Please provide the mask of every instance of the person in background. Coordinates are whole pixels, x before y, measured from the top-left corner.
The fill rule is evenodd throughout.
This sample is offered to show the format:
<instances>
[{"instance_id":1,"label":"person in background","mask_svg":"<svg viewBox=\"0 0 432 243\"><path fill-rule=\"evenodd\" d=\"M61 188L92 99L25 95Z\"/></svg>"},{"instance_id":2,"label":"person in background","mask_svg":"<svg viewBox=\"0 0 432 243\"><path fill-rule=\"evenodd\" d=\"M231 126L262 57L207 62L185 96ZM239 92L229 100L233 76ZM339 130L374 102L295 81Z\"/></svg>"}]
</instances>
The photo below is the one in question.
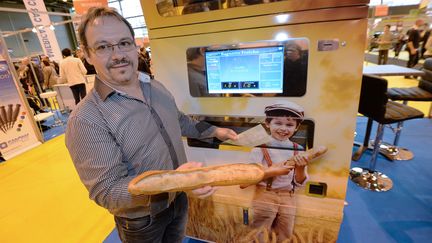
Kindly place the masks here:
<instances>
[{"instance_id":1,"label":"person in background","mask_svg":"<svg viewBox=\"0 0 432 243\"><path fill-rule=\"evenodd\" d=\"M421 53L420 58L422 59L426 58L423 56L427 49L425 46L429 38L431 30L430 31L429 25L428 23L424 23L423 28L423 30L421 34Z\"/></svg>"},{"instance_id":2,"label":"person in background","mask_svg":"<svg viewBox=\"0 0 432 243\"><path fill-rule=\"evenodd\" d=\"M424 59L426 59L432 57L432 36L429 36L428 40L427 40L424 49L425 47Z\"/></svg>"},{"instance_id":3,"label":"person in background","mask_svg":"<svg viewBox=\"0 0 432 243\"><path fill-rule=\"evenodd\" d=\"M146 47L141 47L139 53L139 59L138 70L142 72L144 72L152 76L152 74L150 66L151 61L148 52L145 48Z\"/></svg>"},{"instance_id":4,"label":"person in background","mask_svg":"<svg viewBox=\"0 0 432 243\"><path fill-rule=\"evenodd\" d=\"M96 70L95 70L94 66L87 62L87 60L85 59L83 51L81 49L77 49L75 52L76 57L80 59L83 63L87 71L87 75L89 75L96 74Z\"/></svg>"},{"instance_id":5,"label":"person in background","mask_svg":"<svg viewBox=\"0 0 432 243\"><path fill-rule=\"evenodd\" d=\"M39 96L43 91L43 84L44 80L43 73L41 69L40 65L37 64L33 62L27 57L26 57L21 60L21 66L19 70L20 81L25 91L38 97L41 97Z\"/></svg>"},{"instance_id":6,"label":"person in background","mask_svg":"<svg viewBox=\"0 0 432 243\"><path fill-rule=\"evenodd\" d=\"M184 6L182 11L182 15L187 14L201 12L206 12L214 10L223 9L223 4L227 1L225 0L187 0L184 2Z\"/></svg>"},{"instance_id":7,"label":"person in background","mask_svg":"<svg viewBox=\"0 0 432 243\"><path fill-rule=\"evenodd\" d=\"M419 50L421 38L420 33L420 28L424 25L424 21L421 19L417 19L415 22L414 26L409 30L408 31L407 36L408 34L407 49L409 55L409 59L407 63L407 67L410 68L414 67L418 62L419 58Z\"/></svg>"},{"instance_id":8,"label":"person in background","mask_svg":"<svg viewBox=\"0 0 432 243\"><path fill-rule=\"evenodd\" d=\"M85 74L86 76L87 71L82 62L81 59L72 56L71 50L67 48L62 50L62 54L64 58L60 63L60 77L61 83L68 83L72 91L75 100L75 104L77 104L85 97L86 93L86 88L85 84L86 80Z\"/></svg>"},{"instance_id":9,"label":"person in background","mask_svg":"<svg viewBox=\"0 0 432 243\"><path fill-rule=\"evenodd\" d=\"M179 170L202 166L197 162L187 162L182 140L182 136L201 138L215 137L221 140L230 139L237 139L237 134L230 129L216 127L202 121L196 121L179 111L172 95L159 81L152 79L146 74L138 71L138 54L134 40L134 31L129 22L112 8L92 8L82 17L78 32L85 58L93 65L97 71L93 89L71 114L68 121L65 140L73 162L81 180L89 192L90 198L113 214L120 239L124 242L181 242L184 236L187 219L188 201L185 193L163 193L150 196L146 195L133 195L128 192L128 183L143 172L155 170ZM212 194L216 188L207 186L193 190L188 194L203 198Z\"/></svg>"},{"instance_id":10,"label":"person in background","mask_svg":"<svg viewBox=\"0 0 432 243\"><path fill-rule=\"evenodd\" d=\"M59 73L59 65L56 61L52 60L50 60L48 56L43 55L41 56L42 64L42 69L44 65L43 63L45 62L43 62L44 60L49 62L49 63L55 70L58 75Z\"/></svg>"},{"instance_id":11,"label":"person in background","mask_svg":"<svg viewBox=\"0 0 432 243\"><path fill-rule=\"evenodd\" d=\"M393 37L391 32L390 31L390 25L386 25L385 24L383 33L380 35L377 42L378 42L378 63L379 65L383 64L387 64L388 58L388 54L389 50L392 46L392 41Z\"/></svg>"},{"instance_id":12,"label":"person in background","mask_svg":"<svg viewBox=\"0 0 432 243\"><path fill-rule=\"evenodd\" d=\"M58 79L58 75L54 67L49 61L48 57L43 59L42 58L43 68L42 68L44 79L44 89L48 89L51 90L53 89L53 85L57 84Z\"/></svg>"},{"instance_id":13,"label":"person in background","mask_svg":"<svg viewBox=\"0 0 432 243\"><path fill-rule=\"evenodd\" d=\"M198 97L207 96L208 92L207 84L205 74L205 60L203 54L204 49L199 47L194 48L188 48L186 52L188 72L189 88L191 96Z\"/></svg>"},{"instance_id":14,"label":"person in background","mask_svg":"<svg viewBox=\"0 0 432 243\"><path fill-rule=\"evenodd\" d=\"M406 36L403 32L403 27L398 27L397 30L396 38L396 42L394 50L394 57L398 58L399 54L406 42Z\"/></svg>"},{"instance_id":15,"label":"person in background","mask_svg":"<svg viewBox=\"0 0 432 243\"><path fill-rule=\"evenodd\" d=\"M298 96L303 95L306 89L307 69L307 61L306 59L307 55L303 55L302 48L297 43L293 42L289 42L285 45L284 68L284 79L283 92L291 95Z\"/></svg>"}]
</instances>

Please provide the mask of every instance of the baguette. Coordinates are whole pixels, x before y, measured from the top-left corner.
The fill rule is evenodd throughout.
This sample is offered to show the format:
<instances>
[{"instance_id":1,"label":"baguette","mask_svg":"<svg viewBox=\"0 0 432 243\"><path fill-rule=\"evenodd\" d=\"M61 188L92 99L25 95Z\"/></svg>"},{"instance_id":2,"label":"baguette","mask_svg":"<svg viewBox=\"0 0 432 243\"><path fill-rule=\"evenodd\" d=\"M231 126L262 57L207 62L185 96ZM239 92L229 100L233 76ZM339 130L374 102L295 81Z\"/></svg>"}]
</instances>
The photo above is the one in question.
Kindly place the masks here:
<instances>
[{"instance_id":1,"label":"baguette","mask_svg":"<svg viewBox=\"0 0 432 243\"><path fill-rule=\"evenodd\" d=\"M207 185L216 186L226 186L244 184L255 184L262 180L264 176L264 171L262 166L258 164L223 164L225 165L212 166L181 170L148 171L138 176L131 181L128 186L128 191L134 195L152 195L164 192L171 192L193 190Z\"/></svg>"},{"instance_id":2,"label":"baguette","mask_svg":"<svg viewBox=\"0 0 432 243\"><path fill-rule=\"evenodd\" d=\"M192 190L203 187L208 185L213 186L222 186L241 185L245 187L256 184L261 181L268 178L288 173L295 165L294 157L290 157L282 166L272 166L264 170L262 165L253 163L247 164L242 163L236 164L228 164L213 166L181 170L168 170L148 171L143 173L129 182L128 191L134 195L152 195L164 192L172 192ZM324 146L317 146L317 147L306 151L301 154L310 161L324 154L328 149Z\"/></svg>"}]
</instances>

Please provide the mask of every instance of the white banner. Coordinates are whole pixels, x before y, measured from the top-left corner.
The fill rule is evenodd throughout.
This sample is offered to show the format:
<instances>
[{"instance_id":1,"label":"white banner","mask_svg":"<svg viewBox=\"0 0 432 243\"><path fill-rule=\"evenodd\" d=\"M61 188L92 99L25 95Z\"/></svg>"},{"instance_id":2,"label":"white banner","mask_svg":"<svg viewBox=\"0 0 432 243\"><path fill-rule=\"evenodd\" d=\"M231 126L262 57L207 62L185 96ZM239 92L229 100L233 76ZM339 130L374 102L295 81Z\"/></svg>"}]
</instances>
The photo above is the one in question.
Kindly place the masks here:
<instances>
[{"instance_id":1,"label":"white banner","mask_svg":"<svg viewBox=\"0 0 432 243\"><path fill-rule=\"evenodd\" d=\"M54 31L49 28L51 22L44 3L43 0L24 0L24 3L28 12L30 18L34 27L36 28L38 37L42 47L44 54L48 56L52 60L54 60L59 63L62 59L62 54L55 35Z\"/></svg>"},{"instance_id":2,"label":"white banner","mask_svg":"<svg viewBox=\"0 0 432 243\"><path fill-rule=\"evenodd\" d=\"M38 140L33 119L33 114L27 106L24 100L23 94L19 92L19 87L15 81L16 74L14 75L15 70L10 69L13 67L8 56L7 49L3 38L0 35L0 153L5 159L9 159L40 144L40 141Z\"/></svg>"}]
</instances>

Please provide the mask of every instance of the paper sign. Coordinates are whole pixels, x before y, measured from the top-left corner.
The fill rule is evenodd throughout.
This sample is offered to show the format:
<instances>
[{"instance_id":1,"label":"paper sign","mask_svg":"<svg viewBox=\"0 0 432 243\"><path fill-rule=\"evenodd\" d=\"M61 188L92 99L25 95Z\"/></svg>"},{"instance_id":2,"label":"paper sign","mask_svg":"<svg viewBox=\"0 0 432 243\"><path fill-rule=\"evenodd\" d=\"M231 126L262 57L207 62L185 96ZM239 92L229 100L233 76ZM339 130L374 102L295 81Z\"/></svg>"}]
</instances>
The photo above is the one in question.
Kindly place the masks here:
<instances>
[{"instance_id":1,"label":"paper sign","mask_svg":"<svg viewBox=\"0 0 432 243\"><path fill-rule=\"evenodd\" d=\"M265 144L271 141L271 137L267 133L263 126L260 124L243 132L239 134L238 135L238 139L234 141L230 139L223 142L224 143L226 143L241 146L254 147L260 145Z\"/></svg>"}]
</instances>

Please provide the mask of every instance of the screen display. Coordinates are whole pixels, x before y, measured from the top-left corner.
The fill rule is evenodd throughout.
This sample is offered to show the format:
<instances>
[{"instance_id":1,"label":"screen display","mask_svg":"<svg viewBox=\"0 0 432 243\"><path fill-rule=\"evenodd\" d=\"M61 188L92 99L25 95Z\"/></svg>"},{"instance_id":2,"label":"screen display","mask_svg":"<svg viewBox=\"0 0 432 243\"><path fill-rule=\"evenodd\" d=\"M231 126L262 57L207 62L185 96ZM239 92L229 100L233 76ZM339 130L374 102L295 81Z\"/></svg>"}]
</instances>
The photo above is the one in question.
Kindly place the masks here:
<instances>
[{"instance_id":1,"label":"screen display","mask_svg":"<svg viewBox=\"0 0 432 243\"><path fill-rule=\"evenodd\" d=\"M299 97L306 94L309 52L309 40L305 38L291 38L283 41L265 40L260 41L228 44L218 44L207 46L190 47L186 49L187 69L189 92L192 97Z\"/></svg>"},{"instance_id":2,"label":"screen display","mask_svg":"<svg viewBox=\"0 0 432 243\"><path fill-rule=\"evenodd\" d=\"M284 67L284 59L285 45L274 46L250 48L206 51L205 56L206 75L208 91L209 94L244 93L283 93Z\"/></svg>"}]
</instances>

